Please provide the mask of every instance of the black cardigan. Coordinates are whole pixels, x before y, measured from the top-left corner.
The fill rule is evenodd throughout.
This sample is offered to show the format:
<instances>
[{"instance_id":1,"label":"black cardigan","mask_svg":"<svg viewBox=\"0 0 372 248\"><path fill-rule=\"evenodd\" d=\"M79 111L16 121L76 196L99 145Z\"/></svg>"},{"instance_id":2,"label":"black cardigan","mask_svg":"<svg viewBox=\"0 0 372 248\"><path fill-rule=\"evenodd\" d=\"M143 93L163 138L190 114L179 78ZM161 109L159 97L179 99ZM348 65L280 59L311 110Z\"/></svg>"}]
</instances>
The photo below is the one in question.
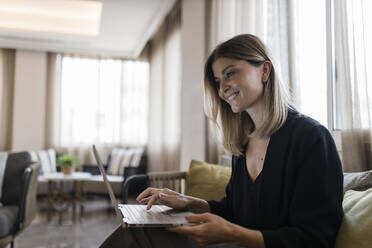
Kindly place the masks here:
<instances>
[{"instance_id":1,"label":"black cardigan","mask_svg":"<svg viewBox=\"0 0 372 248\"><path fill-rule=\"evenodd\" d=\"M245 156L233 156L232 163L232 173L229 183L226 188L226 197L219 202L213 201L208 201L212 213L219 215L232 222L247 228L258 230L262 232L266 248L277 247L296 247L300 248L311 247L334 247L336 236L342 221L343 177L341 163L333 140L327 129L311 118L290 110L285 124L271 136L267 150L263 168L256 181L252 182L246 169Z\"/></svg>"}]
</instances>

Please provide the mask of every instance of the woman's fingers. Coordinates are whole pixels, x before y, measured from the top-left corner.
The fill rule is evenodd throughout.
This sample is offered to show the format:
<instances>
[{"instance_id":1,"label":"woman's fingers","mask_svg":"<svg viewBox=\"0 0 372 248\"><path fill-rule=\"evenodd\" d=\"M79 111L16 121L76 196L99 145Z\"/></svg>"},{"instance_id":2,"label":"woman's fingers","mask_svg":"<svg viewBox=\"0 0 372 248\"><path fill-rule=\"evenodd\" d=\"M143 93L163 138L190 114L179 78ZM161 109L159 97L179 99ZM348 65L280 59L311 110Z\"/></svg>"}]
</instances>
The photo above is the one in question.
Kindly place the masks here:
<instances>
[{"instance_id":1,"label":"woman's fingers","mask_svg":"<svg viewBox=\"0 0 372 248\"><path fill-rule=\"evenodd\" d=\"M173 208L182 208L184 207L182 202L180 202L179 195L177 192L170 190L166 188L162 189L153 188L149 187L141 193L140 193L136 199L139 203L147 203L147 211L151 208L153 204L158 203L166 205Z\"/></svg>"},{"instance_id":2,"label":"woman's fingers","mask_svg":"<svg viewBox=\"0 0 372 248\"><path fill-rule=\"evenodd\" d=\"M147 197L140 200L139 203L146 203L151 199L151 195L150 197Z\"/></svg>"},{"instance_id":3,"label":"woman's fingers","mask_svg":"<svg viewBox=\"0 0 372 248\"><path fill-rule=\"evenodd\" d=\"M152 205L159 199L159 194L154 194L154 196L153 194L147 204L147 210L151 209Z\"/></svg>"},{"instance_id":4,"label":"woman's fingers","mask_svg":"<svg viewBox=\"0 0 372 248\"><path fill-rule=\"evenodd\" d=\"M148 188L141 193L140 193L136 199L138 201L139 201L143 198L151 194L154 194L152 193L156 190L158 190L150 187Z\"/></svg>"},{"instance_id":5,"label":"woman's fingers","mask_svg":"<svg viewBox=\"0 0 372 248\"><path fill-rule=\"evenodd\" d=\"M193 223L202 223L207 222L211 219L211 215L208 213L204 213L202 214L196 214L188 216L185 217L188 222Z\"/></svg>"}]
</instances>

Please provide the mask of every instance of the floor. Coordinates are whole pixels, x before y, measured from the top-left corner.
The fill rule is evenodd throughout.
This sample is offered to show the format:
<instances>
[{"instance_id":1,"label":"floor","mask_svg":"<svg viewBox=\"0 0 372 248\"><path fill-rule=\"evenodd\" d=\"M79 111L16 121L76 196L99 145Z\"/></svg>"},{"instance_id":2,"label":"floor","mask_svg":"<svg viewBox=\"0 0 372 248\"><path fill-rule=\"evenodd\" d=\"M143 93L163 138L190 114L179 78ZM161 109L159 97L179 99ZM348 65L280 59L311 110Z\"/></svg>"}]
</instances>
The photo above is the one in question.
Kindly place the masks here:
<instances>
[{"instance_id":1,"label":"floor","mask_svg":"<svg viewBox=\"0 0 372 248\"><path fill-rule=\"evenodd\" d=\"M62 248L66 247L77 248L91 248L98 247L109 234L119 225L120 221L116 217L114 211L110 207L110 203L105 199L96 197L91 199L87 199L85 205L85 216L79 221L73 222L71 210L63 215L63 220L61 226L59 223L58 216L54 216L49 224L47 221L46 199L38 200L38 214L31 224L20 236L15 239L15 248L37 248Z\"/></svg>"}]
</instances>

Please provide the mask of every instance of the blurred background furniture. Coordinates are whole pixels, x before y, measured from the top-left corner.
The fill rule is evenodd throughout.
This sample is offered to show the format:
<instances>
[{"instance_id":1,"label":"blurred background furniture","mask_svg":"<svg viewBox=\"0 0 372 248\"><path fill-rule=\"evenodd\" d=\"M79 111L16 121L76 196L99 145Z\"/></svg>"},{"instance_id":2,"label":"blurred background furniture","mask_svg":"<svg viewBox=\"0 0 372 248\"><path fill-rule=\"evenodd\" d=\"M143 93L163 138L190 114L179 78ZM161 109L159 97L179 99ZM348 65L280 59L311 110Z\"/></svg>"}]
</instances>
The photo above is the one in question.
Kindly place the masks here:
<instances>
[{"instance_id":1,"label":"blurred background furniture","mask_svg":"<svg viewBox=\"0 0 372 248\"><path fill-rule=\"evenodd\" d=\"M16 153L9 153L7 159L2 190L0 213L0 247L4 247L11 242L11 247L13 247L13 240L29 225L36 215L36 209L37 176L39 175L40 165L39 163L33 163L28 152L20 152Z\"/></svg>"},{"instance_id":2,"label":"blurred background furniture","mask_svg":"<svg viewBox=\"0 0 372 248\"><path fill-rule=\"evenodd\" d=\"M140 147L141 148L114 148L108 157L107 162L104 166L115 195L121 198L123 185L127 178L133 175L142 174L147 174L147 158L145 154L144 148ZM87 195L102 195L108 198L108 193L101 174L98 168L97 164L83 164L83 171L91 173L93 176L84 183L84 189ZM128 194L136 194L144 190L146 186L145 182L137 181L132 184Z\"/></svg>"},{"instance_id":3,"label":"blurred background furniture","mask_svg":"<svg viewBox=\"0 0 372 248\"><path fill-rule=\"evenodd\" d=\"M52 213L58 213L59 217L59 224L62 224L62 217L63 213L67 211L71 205L72 207L72 218L74 222L76 219L76 208L77 204L79 208L79 220L84 214L84 201L85 197L84 190L84 182L88 181L92 176L89 172L73 172L72 174L66 175L61 172L56 172L54 173L50 173L39 176L38 182L46 182L48 186L48 204L47 221L50 222L52 217ZM70 194L64 190L64 184L71 183L73 184L73 194Z\"/></svg>"},{"instance_id":4,"label":"blurred background furniture","mask_svg":"<svg viewBox=\"0 0 372 248\"><path fill-rule=\"evenodd\" d=\"M55 150L53 149L46 149L48 150L32 151L28 151L30 155L33 162L39 162L41 167L40 169L40 173L38 174L42 177L38 177L38 186L37 195L39 198L42 197L47 197L48 193L48 182L42 179L43 174L44 175L51 174L60 171L60 170L56 165L57 154ZM63 186L64 188L64 192L74 193L73 192L73 183L71 182L65 182Z\"/></svg>"}]
</instances>

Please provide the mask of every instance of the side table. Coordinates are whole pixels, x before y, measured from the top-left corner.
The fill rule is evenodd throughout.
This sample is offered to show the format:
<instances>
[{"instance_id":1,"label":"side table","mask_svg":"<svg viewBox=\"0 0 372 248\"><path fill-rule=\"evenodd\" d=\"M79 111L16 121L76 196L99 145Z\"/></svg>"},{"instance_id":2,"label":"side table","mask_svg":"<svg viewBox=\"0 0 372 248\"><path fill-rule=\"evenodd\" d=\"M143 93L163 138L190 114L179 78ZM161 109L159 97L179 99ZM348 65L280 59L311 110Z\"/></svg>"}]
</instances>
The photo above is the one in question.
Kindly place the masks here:
<instances>
[{"instance_id":1,"label":"side table","mask_svg":"<svg viewBox=\"0 0 372 248\"><path fill-rule=\"evenodd\" d=\"M47 218L48 224L51 220L52 216L52 212L59 212L59 223L62 224L62 213L68 210L69 206L72 205L73 221L76 221L76 205L78 204L80 208L80 212L79 219L83 216L84 212L84 181L89 179L92 177L91 173L85 172L74 172L70 175L66 175L61 172L51 173L40 176L39 175L38 182L44 181L48 182L48 209ZM73 182L74 186L74 191L72 195L64 191L63 186L64 182Z\"/></svg>"}]
</instances>

